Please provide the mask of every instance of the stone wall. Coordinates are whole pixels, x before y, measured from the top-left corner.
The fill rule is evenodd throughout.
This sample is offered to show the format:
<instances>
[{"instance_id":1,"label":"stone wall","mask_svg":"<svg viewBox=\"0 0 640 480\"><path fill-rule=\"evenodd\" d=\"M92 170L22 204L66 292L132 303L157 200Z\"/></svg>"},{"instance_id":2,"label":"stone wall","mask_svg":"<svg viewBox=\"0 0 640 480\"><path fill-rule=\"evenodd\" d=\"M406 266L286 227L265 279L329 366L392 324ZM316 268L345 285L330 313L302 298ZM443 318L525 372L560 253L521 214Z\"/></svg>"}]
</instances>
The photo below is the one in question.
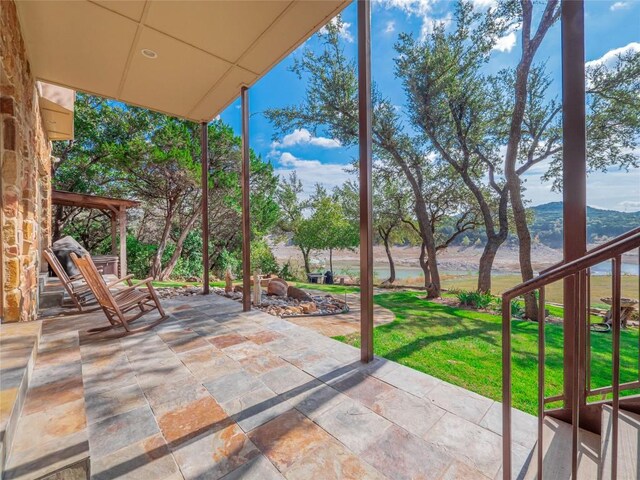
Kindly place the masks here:
<instances>
[{"instance_id":1,"label":"stone wall","mask_svg":"<svg viewBox=\"0 0 640 480\"><path fill-rule=\"evenodd\" d=\"M28 321L37 317L37 300L38 276L41 266L41 249L50 243L51 208L50 187L51 157L51 144L43 127L39 106L35 80L32 76L19 26L15 5L12 1L3 0L0 4L0 124L2 133L0 137L1 173L0 191L2 203L0 221L2 234L0 256L0 316L3 322Z\"/></svg>"}]
</instances>

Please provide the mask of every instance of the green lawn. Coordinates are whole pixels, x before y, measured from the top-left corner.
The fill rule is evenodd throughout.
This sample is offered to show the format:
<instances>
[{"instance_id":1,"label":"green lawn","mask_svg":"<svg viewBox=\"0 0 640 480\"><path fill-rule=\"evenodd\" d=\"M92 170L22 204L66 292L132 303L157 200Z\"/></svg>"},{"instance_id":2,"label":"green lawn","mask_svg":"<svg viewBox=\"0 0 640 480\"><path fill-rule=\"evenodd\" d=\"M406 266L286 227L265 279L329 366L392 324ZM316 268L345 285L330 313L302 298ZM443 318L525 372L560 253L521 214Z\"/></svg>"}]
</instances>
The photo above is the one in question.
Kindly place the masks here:
<instances>
[{"instance_id":1,"label":"green lawn","mask_svg":"<svg viewBox=\"0 0 640 480\"><path fill-rule=\"evenodd\" d=\"M290 284L304 289L328 292L337 294L352 293L356 293L360 291L359 287L353 286L337 285L314 284L299 282L287 282ZM152 282L154 286L160 288L189 286L198 286L202 285L202 282L191 282L175 280L170 280L168 281L154 281ZM225 287L225 281L215 281L210 283L211 286L220 287Z\"/></svg>"},{"instance_id":2,"label":"green lawn","mask_svg":"<svg viewBox=\"0 0 640 480\"><path fill-rule=\"evenodd\" d=\"M326 292L338 294L351 293L357 293L360 291L360 287L335 284L336 285L316 284L307 283L299 282L289 282L289 284L294 285L300 288L307 290L313 290Z\"/></svg>"},{"instance_id":3,"label":"green lawn","mask_svg":"<svg viewBox=\"0 0 640 480\"><path fill-rule=\"evenodd\" d=\"M602 297L610 297L612 294L612 277L608 275L594 275L590 277L591 297L591 304L595 307L604 308L608 307L600 301ZM477 289L477 275L443 275L442 283L443 288L450 289L473 290ZM507 290L521 283L522 281L520 275L494 275L492 278L492 293L498 295ZM622 296L634 298L638 298L638 294L639 288L637 275L623 275L621 278ZM563 303L563 282L559 281L549 285L546 289L546 298L548 302Z\"/></svg>"},{"instance_id":4,"label":"green lawn","mask_svg":"<svg viewBox=\"0 0 640 480\"><path fill-rule=\"evenodd\" d=\"M501 316L453 307L425 300L416 292L399 292L376 295L374 299L376 303L394 312L396 317L394 322L374 328L374 348L376 354L450 382L496 400L501 400ZM513 321L513 406L535 415L537 407L537 324L529 321ZM546 372L546 394L551 395L560 393L562 382L562 326L548 323L545 327L547 349ZM593 333L592 338L592 387L611 385L611 334ZM622 382L638 379L638 330L629 330L622 333L621 378ZM359 347L359 336L337 337L337 339Z\"/></svg>"}]
</instances>

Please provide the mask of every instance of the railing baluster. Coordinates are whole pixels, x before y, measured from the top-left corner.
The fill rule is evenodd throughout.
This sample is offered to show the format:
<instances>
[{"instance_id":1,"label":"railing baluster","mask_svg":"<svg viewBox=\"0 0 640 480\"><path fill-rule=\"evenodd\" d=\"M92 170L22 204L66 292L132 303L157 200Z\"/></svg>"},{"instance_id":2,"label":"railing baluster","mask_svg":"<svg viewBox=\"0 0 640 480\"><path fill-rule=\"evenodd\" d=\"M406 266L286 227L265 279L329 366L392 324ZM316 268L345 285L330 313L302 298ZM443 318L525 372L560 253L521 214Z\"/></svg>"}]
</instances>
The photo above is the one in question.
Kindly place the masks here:
<instances>
[{"instance_id":1,"label":"railing baluster","mask_svg":"<svg viewBox=\"0 0 640 480\"><path fill-rule=\"evenodd\" d=\"M571 406L572 412L572 478L576 480L578 469L578 453L579 431L579 359L577 355L574 355L572 366L572 384L571 388L572 392ZM574 352L579 352L580 342L579 328L580 322L579 308L577 308L578 316L571 319L575 323L573 331L575 332L573 341ZM579 272L572 275L574 288L574 306L580 306L580 297L579 293L581 289L580 284L581 276Z\"/></svg>"},{"instance_id":2,"label":"railing baluster","mask_svg":"<svg viewBox=\"0 0 640 480\"><path fill-rule=\"evenodd\" d=\"M552 267L534 278L504 292L502 298L502 364L503 381L502 385L503 443L503 480L510 480L512 475L512 363L511 352L512 348L511 303L512 299L539 290L538 401L538 478L542 478L544 468L543 447L543 421L547 405L561 400L564 404L559 410L565 413L570 409L572 425L572 478L577 478L580 440L580 409L587 404L588 397L592 395L613 393L612 432L612 479L617 477L620 390L640 389L640 355L638 359L638 379L622 383L620 377L621 312L620 308L622 291L621 277L622 255L637 249L640 257L640 227L589 252L581 258ZM564 279L572 279L576 288L572 293L576 312L565 312L564 325L573 325L574 337L566 340L570 342L574 357L568 373L568 383L560 395L545 397L545 327L544 323L545 301L545 286ZM613 324L612 353L612 371L613 381L611 386L592 388L591 366L591 287L590 280L592 267L608 260L612 260L612 286L613 290L612 313ZM640 261L638 293L640 298ZM640 352L640 335L637 346ZM607 399L595 404L605 404Z\"/></svg>"},{"instance_id":3,"label":"railing baluster","mask_svg":"<svg viewBox=\"0 0 640 480\"><path fill-rule=\"evenodd\" d=\"M503 433L503 480L511 480L512 463L511 460L511 364L511 298L503 295L502 308L502 366L503 386L502 407L503 423L502 427Z\"/></svg>"},{"instance_id":4,"label":"railing baluster","mask_svg":"<svg viewBox=\"0 0 640 480\"><path fill-rule=\"evenodd\" d=\"M545 403L545 311L545 288L544 286L539 289L538 327L539 338L538 341L538 431L538 449L537 454L538 470L538 480L543 480L543 461L544 457L543 440L543 435Z\"/></svg>"},{"instance_id":5,"label":"railing baluster","mask_svg":"<svg viewBox=\"0 0 640 480\"><path fill-rule=\"evenodd\" d=\"M585 387L586 391L585 398L590 394L592 385L591 384L591 330L590 326L591 320L591 279L590 268L585 270L586 288L586 303L587 309L586 313L585 330Z\"/></svg>"},{"instance_id":6,"label":"railing baluster","mask_svg":"<svg viewBox=\"0 0 640 480\"><path fill-rule=\"evenodd\" d=\"M620 349L621 311L620 307L621 301L621 256L617 255L612 261L612 286L613 290L612 309L612 320L613 324L612 329L613 336L612 343L612 392L613 396L612 407L612 462L611 469L612 479L617 479L618 445L618 429L620 382Z\"/></svg>"}]
</instances>

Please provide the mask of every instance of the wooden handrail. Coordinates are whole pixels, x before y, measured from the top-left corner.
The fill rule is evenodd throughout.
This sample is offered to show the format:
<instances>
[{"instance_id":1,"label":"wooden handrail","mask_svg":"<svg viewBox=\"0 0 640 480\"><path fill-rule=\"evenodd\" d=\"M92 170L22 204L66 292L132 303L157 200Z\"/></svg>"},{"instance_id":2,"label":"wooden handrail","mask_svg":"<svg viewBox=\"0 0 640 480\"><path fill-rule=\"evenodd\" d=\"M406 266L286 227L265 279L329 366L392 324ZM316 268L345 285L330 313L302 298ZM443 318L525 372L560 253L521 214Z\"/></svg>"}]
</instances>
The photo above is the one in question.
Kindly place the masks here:
<instances>
[{"instance_id":1,"label":"wooden handrail","mask_svg":"<svg viewBox=\"0 0 640 480\"><path fill-rule=\"evenodd\" d=\"M633 235L640 233L640 227L637 227L626 232L606 242L601 244L586 252L585 256L587 255L600 251L608 247L612 244L616 243L625 239ZM563 260L539 272L539 275L543 275L567 263Z\"/></svg>"},{"instance_id":2,"label":"wooden handrail","mask_svg":"<svg viewBox=\"0 0 640 480\"><path fill-rule=\"evenodd\" d=\"M612 338L612 385L595 389L590 388L590 369L581 371L578 360L573 362L570 381L571 382L572 472L576 476L578 461L578 442L579 430L578 419L581 401L586 401L586 397L595 394L612 393L612 430L613 434L611 476L616 479L618 442L617 438L620 391L640 386L640 380L622 383L620 379L620 334L621 262L624 254L635 249L640 249L640 226L627 232L593 249L580 258L570 262L559 263L545 270L538 276L506 291L502 296L502 320L503 388L502 392L503 436L503 471L505 480L510 478L512 446L511 419L512 394L511 389L512 378L511 351L512 346L511 331L511 303L514 298L537 290L539 292L538 345L538 442L537 471L541 474L543 470L543 450L540 446L544 444L542 436L543 427L542 422L545 412L545 405L554 401L567 400L564 394L545 398L544 389L545 342L544 337L544 295L546 286L571 276L578 285L574 292L575 297L574 302L579 313L573 321L579 326L572 347L579 359L590 355L590 344L589 340L583 353L581 345L583 335L588 339L590 334L589 327L590 310L589 268L608 260L612 260ZM586 297L578 294L586 287Z\"/></svg>"},{"instance_id":3,"label":"wooden handrail","mask_svg":"<svg viewBox=\"0 0 640 480\"><path fill-rule=\"evenodd\" d=\"M510 289L503 293L502 297L504 302L527 293L554 282L561 280L566 277L623 254L635 248L640 248L640 228L638 228L613 240L601 248L596 248L577 260L561 264L553 269L549 269L544 273L532 279Z\"/></svg>"}]
</instances>

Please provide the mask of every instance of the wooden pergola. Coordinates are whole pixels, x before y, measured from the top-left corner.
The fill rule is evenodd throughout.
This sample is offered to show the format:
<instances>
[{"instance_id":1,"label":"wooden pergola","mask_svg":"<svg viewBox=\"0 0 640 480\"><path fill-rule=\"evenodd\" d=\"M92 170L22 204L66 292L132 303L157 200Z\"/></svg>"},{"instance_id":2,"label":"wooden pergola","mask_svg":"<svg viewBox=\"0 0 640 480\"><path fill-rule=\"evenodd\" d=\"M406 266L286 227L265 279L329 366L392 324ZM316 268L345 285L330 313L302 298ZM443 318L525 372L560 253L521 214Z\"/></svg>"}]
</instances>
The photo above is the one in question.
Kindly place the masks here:
<instances>
[{"instance_id":1,"label":"wooden pergola","mask_svg":"<svg viewBox=\"0 0 640 480\"><path fill-rule=\"evenodd\" d=\"M77 208L96 209L101 211L110 218L111 224L111 234L112 254L119 256L120 275L124 277L127 273L126 230L127 219L126 216L126 209L139 206L139 202L131 200L114 198L94 195L82 194L57 190L52 190L52 205L68 206ZM116 238L119 232L119 246L117 245Z\"/></svg>"}]
</instances>

